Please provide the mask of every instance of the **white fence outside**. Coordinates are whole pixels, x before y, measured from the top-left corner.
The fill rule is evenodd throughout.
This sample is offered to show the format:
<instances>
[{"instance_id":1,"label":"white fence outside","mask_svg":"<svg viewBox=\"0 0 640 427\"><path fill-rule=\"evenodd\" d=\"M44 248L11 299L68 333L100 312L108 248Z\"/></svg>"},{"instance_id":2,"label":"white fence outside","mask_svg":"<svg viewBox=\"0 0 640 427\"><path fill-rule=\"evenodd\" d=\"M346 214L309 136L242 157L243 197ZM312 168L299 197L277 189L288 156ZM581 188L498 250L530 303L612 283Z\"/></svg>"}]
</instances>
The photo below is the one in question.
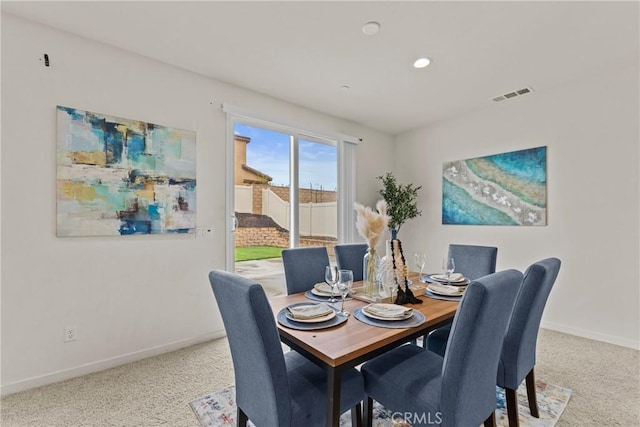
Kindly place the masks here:
<instances>
[{"instance_id":1,"label":"white fence outside","mask_svg":"<svg viewBox=\"0 0 640 427\"><path fill-rule=\"evenodd\" d=\"M300 225L300 235L307 236L317 236L337 238L337 202L328 202L326 203L304 203L299 205ZM271 217L278 225L287 230L290 230L289 213L289 202L284 201L277 195L269 189L262 189L262 214Z\"/></svg>"},{"instance_id":2,"label":"white fence outside","mask_svg":"<svg viewBox=\"0 0 640 427\"><path fill-rule=\"evenodd\" d=\"M253 186L235 185L235 195L234 206L235 212L246 213L252 213L253 209Z\"/></svg>"}]
</instances>

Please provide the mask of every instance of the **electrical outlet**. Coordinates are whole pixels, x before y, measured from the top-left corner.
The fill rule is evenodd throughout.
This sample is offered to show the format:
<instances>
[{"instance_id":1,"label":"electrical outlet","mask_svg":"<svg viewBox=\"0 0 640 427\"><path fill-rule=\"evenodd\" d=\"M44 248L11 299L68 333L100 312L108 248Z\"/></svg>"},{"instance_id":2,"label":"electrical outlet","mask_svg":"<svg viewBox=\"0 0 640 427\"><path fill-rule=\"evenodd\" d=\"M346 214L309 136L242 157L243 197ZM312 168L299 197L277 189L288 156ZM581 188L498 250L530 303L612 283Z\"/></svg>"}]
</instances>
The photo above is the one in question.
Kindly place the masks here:
<instances>
[{"instance_id":1,"label":"electrical outlet","mask_svg":"<svg viewBox=\"0 0 640 427\"><path fill-rule=\"evenodd\" d=\"M66 326L64 330L64 342L69 342L78 340L77 339L77 328L74 324L74 326Z\"/></svg>"}]
</instances>

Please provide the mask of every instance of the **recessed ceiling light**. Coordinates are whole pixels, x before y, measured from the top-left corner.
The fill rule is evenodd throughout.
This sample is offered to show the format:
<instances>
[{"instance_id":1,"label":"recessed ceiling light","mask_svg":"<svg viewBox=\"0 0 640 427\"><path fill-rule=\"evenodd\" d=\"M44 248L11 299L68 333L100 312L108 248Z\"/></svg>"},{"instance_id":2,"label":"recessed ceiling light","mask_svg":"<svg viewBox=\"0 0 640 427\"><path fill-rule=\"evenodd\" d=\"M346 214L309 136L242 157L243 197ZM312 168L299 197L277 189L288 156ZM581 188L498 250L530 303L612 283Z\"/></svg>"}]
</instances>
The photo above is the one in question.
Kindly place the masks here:
<instances>
[{"instance_id":1,"label":"recessed ceiling light","mask_svg":"<svg viewBox=\"0 0 640 427\"><path fill-rule=\"evenodd\" d=\"M345 92L349 90L351 88L347 85L342 85L340 88L341 90Z\"/></svg>"},{"instance_id":2,"label":"recessed ceiling light","mask_svg":"<svg viewBox=\"0 0 640 427\"><path fill-rule=\"evenodd\" d=\"M380 28L380 23L379 23L375 21L370 21L363 25L362 30L363 33L367 35L373 35L377 34Z\"/></svg>"},{"instance_id":3,"label":"recessed ceiling light","mask_svg":"<svg viewBox=\"0 0 640 427\"><path fill-rule=\"evenodd\" d=\"M418 69L427 67L431 62L432 61L428 58L424 57L416 60L413 65L415 67L413 68L418 68Z\"/></svg>"}]
</instances>

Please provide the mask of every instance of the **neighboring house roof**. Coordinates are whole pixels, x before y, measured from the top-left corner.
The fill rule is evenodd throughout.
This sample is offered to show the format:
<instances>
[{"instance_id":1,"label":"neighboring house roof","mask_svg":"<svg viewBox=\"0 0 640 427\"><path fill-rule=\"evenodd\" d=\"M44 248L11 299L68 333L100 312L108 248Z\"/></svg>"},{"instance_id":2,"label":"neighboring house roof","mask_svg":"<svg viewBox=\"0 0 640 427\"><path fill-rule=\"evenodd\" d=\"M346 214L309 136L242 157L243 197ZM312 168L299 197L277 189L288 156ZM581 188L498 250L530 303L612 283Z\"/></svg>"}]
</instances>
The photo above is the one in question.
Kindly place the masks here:
<instances>
[{"instance_id":1,"label":"neighboring house roof","mask_svg":"<svg viewBox=\"0 0 640 427\"><path fill-rule=\"evenodd\" d=\"M261 179L251 180L245 178L244 181L246 183L264 183L271 182L273 178L268 175L249 166L245 164L241 164L242 168L247 171L257 176L257 177Z\"/></svg>"}]
</instances>

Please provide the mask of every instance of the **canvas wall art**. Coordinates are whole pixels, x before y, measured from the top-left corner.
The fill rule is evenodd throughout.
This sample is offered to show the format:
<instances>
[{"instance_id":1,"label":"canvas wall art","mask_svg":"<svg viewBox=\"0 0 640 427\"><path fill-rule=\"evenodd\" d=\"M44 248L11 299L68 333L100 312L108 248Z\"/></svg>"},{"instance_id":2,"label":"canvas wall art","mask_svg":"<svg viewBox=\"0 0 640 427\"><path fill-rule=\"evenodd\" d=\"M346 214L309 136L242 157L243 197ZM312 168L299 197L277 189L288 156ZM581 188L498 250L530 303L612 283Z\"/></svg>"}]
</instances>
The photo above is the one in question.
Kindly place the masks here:
<instances>
[{"instance_id":1,"label":"canvas wall art","mask_svg":"<svg viewBox=\"0 0 640 427\"><path fill-rule=\"evenodd\" d=\"M66 107L57 106L57 236L97 236L176 233L194 233L196 226L196 134L192 131L183 130Z\"/></svg>"},{"instance_id":2,"label":"canvas wall art","mask_svg":"<svg viewBox=\"0 0 640 427\"><path fill-rule=\"evenodd\" d=\"M547 180L546 163L546 146L469 159L443 163L442 224L489 225L512 225L541 226L547 224L546 187Z\"/></svg>"}]
</instances>

